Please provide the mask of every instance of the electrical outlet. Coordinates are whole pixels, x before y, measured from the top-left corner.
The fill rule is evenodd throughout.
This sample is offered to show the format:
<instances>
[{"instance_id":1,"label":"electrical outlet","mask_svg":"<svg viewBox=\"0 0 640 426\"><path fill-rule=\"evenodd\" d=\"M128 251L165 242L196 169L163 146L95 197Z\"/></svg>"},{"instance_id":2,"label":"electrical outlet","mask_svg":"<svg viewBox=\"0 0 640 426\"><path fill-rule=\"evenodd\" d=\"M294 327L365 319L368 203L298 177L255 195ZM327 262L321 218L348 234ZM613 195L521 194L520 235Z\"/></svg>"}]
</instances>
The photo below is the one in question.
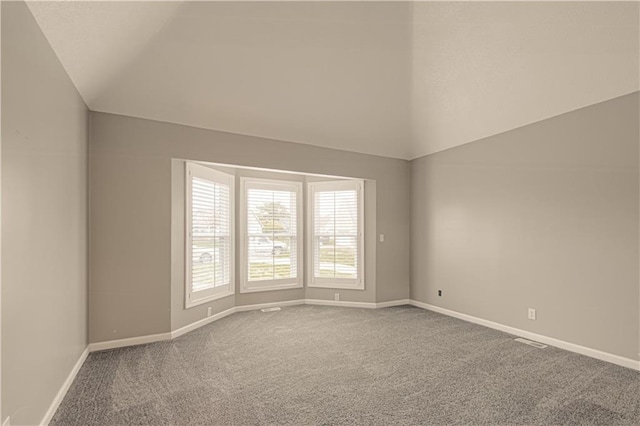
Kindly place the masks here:
<instances>
[{"instance_id":1,"label":"electrical outlet","mask_svg":"<svg viewBox=\"0 0 640 426\"><path fill-rule=\"evenodd\" d=\"M213 308L209 307L207 309L207 317L210 317L212 314L212 309Z\"/></svg>"},{"instance_id":2,"label":"electrical outlet","mask_svg":"<svg viewBox=\"0 0 640 426\"><path fill-rule=\"evenodd\" d=\"M442 294L442 290L438 290L438 296L440 296L441 298Z\"/></svg>"},{"instance_id":3,"label":"electrical outlet","mask_svg":"<svg viewBox=\"0 0 640 426\"><path fill-rule=\"evenodd\" d=\"M380 242L384 242L385 241L385 237L384 234L380 234L379 236L379 240Z\"/></svg>"},{"instance_id":4,"label":"electrical outlet","mask_svg":"<svg viewBox=\"0 0 640 426\"><path fill-rule=\"evenodd\" d=\"M339 301L340 299L340 295L339 293L335 293L334 296L334 301Z\"/></svg>"},{"instance_id":5,"label":"electrical outlet","mask_svg":"<svg viewBox=\"0 0 640 426\"><path fill-rule=\"evenodd\" d=\"M536 309L532 308L528 308L528 319L531 320L536 320Z\"/></svg>"}]
</instances>

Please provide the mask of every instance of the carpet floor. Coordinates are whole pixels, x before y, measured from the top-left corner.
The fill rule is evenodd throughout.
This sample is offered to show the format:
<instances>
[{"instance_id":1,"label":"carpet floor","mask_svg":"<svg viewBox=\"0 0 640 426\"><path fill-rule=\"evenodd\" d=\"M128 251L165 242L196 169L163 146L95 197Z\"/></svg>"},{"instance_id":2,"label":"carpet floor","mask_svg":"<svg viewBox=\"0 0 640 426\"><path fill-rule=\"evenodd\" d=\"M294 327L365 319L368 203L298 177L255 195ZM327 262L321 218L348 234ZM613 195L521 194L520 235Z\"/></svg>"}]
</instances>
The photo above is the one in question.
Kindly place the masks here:
<instances>
[{"instance_id":1,"label":"carpet floor","mask_svg":"<svg viewBox=\"0 0 640 426\"><path fill-rule=\"evenodd\" d=\"M415 425L419 424L498 425L640 425L640 373L635 371L551 347L540 349L514 341L514 336L432 312L408 306L373 310L305 305L285 307L280 311L267 313L256 311L237 313L170 341L92 353L84 364L50 424L57 425Z\"/></svg>"}]
</instances>

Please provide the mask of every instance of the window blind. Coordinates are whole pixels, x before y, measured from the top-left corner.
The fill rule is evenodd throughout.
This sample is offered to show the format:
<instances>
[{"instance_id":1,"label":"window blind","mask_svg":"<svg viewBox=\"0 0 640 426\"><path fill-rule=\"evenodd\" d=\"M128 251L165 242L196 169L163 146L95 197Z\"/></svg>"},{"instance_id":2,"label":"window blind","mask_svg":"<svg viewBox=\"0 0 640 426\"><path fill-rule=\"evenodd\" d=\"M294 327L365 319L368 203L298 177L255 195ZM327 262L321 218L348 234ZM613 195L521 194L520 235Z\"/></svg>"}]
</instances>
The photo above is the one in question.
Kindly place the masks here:
<instances>
[{"instance_id":1,"label":"window blind","mask_svg":"<svg viewBox=\"0 0 640 426\"><path fill-rule=\"evenodd\" d=\"M256 281L295 278L297 274L297 207L296 192L285 190L276 190L249 188L246 195L247 211L247 246L248 254L247 275L249 281Z\"/></svg>"},{"instance_id":2,"label":"window blind","mask_svg":"<svg viewBox=\"0 0 640 426\"><path fill-rule=\"evenodd\" d=\"M191 279L192 291L196 292L216 287L229 285L230 281L230 225L229 211L230 203L228 186L196 177L192 177L192 274Z\"/></svg>"},{"instance_id":3,"label":"window blind","mask_svg":"<svg viewBox=\"0 0 640 426\"><path fill-rule=\"evenodd\" d=\"M356 279L358 275L358 238L359 234L358 217L358 192L354 189L348 190L328 191L324 190L314 192L314 234L313 239L314 249L313 264L315 277L326 278L337 278Z\"/></svg>"},{"instance_id":4,"label":"window blind","mask_svg":"<svg viewBox=\"0 0 640 426\"><path fill-rule=\"evenodd\" d=\"M364 180L348 180L313 182L308 184L308 262L309 268L307 285L311 287L330 288L340 288L364 290Z\"/></svg>"},{"instance_id":5,"label":"window blind","mask_svg":"<svg viewBox=\"0 0 640 426\"><path fill-rule=\"evenodd\" d=\"M233 293L234 247L234 213L233 190L234 176L226 174L199 164L187 163L186 186L186 225L187 230L186 245L186 307L188 307Z\"/></svg>"}]
</instances>

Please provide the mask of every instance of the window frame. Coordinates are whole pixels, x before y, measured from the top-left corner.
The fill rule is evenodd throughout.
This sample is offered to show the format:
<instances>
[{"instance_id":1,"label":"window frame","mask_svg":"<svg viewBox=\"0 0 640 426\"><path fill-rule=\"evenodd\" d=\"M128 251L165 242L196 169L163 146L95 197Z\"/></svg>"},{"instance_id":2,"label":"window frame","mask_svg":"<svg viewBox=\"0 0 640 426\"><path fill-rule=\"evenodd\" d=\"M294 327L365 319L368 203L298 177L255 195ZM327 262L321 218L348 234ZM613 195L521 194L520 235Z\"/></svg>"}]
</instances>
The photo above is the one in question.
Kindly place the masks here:
<instances>
[{"instance_id":1,"label":"window frame","mask_svg":"<svg viewBox=\"0 0 640 426\"><path fill-rule=\"evenodd\" d=\"M215 300L234 295L235 289L235 176L192 162L186 162L185 169L185 258L185 309ZM195 177L229 187L229 283L224 286L216 287L198 292L192 292L192 270L193 266L192 259L193 243L192 220L192 190L191 177ZM196 293L201 293L200 297L194 297Z\"/></svg>"},{"instance_id":2,"label":"window frame","mask_svg":"<svg viewBox=\"0 0 640 426\"><path fill-rule=\"evenodd\" d=\"M240 217L239 236L240 258L240 293L247 293L288 289L303 288L304 284L304 238L303 219L304 215L303 196L303 182L247 177L240 177ZM249 189L257 189L279 191L289 191L296 194L296 216L295 220L296 228L296 262L296 278L291 278L256 281L249 281L248 272L249 255L248 250L248 193Z\"/></svg>"},{"instance_id":3,"label":"window frame","mask_svg":"<svg viewBox=\"0 0 640 426\"><path fill-rule=\"evenodd\" d=\"M321 288L365 290L365 248L364 235L365 225L364 202L364 194L365 180L351 179L350 180L332 181L308 182L307 187L307 287L312 288ZM358 218L357 245L358 254L357 259L357 278L353 279L349 278L337 278L315 277L315 266L314 262L315 254L314 236L315 224L315 192L338 191L341 190L356 190L357 194Z\"/></svg>"}]
</instances>

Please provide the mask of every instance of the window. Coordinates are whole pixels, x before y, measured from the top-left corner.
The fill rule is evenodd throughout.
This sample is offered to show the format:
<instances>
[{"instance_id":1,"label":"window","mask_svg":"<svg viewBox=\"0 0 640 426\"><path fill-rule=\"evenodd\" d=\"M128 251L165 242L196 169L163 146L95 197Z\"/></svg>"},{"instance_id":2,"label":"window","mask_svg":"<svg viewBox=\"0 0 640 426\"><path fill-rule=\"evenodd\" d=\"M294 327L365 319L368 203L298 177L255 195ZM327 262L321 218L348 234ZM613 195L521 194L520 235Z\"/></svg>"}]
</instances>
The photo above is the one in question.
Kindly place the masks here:
<instances>
[{"instance_id":1,"label":"window","mask_svg":"<svg viewBox=\"0 0 640 426\"><path fill-rule=\"evenodd\" d=\"M197 164L186 163L186 224L187 228L186 239L186 300L185 304L187 308L212 300L230 295L234 293L234 191L234 176L229 175Z\"/></svg>"},{"instance_id":2,"label":"window","mask_svg":"<svg viewBox=\"0 0 640 426\"><path fill-rule=\"evenodd\" d=\"M241 272L241 292L273 290L302 287L302 226L301 222L302 208L302 184L297 182L248 178L241 178L241 234L240 238L242 263Z\"/></svg>"},{"instance_id":3,"label":"window","mask_svg":"<svg viewBox=\"0 0 640 426\"><path fill-rule=\"evenodd\" d=\"M315 287L364 289L364 275L363 262L364 256L363 231L364 227L363 196L363 181L334 181L310 183L308 187L309 241L309 278L308 287Z\"/></svg>"}]
</instances>

